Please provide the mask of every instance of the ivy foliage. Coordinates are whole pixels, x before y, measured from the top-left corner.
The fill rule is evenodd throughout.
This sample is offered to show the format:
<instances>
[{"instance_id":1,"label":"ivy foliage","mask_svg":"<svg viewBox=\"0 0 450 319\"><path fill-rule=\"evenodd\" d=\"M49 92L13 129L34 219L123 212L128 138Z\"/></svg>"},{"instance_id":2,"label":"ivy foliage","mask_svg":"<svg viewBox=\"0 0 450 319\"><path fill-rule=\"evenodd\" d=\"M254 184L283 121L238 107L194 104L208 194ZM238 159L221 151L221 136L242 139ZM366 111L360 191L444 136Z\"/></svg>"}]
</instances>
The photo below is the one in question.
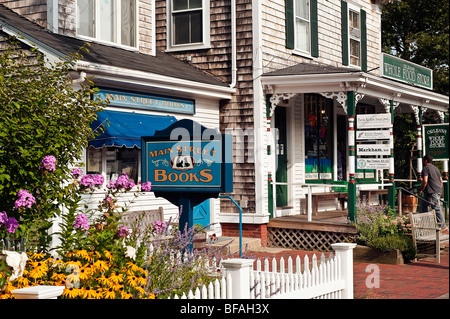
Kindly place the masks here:
<instances>
[{"instance_id":1,"label":"ivy foliage","mask_svg":"<svg viewBox=\"0 0 450 319\"><path fill-rule=\"evenodd\" d=\"M23 235L32 231L41 235L51 226L49 218L60 213L60 204L64 204L64 182L70 178L70 166L79 161L89 139L96 136L89 124L96 118L96 113L102 109L101 101L91 99L96 90L92 87L92 82L88 80L75 85L70 75L75 62L82 58L81 52L88 51L87 46L82 47L80 51L56 62L51 63L38 51L20 44L17 38L9 38L8 46L0 52L0 211L6 211L9 216L14 216L20 223L19 234ZM20 189L28 190L36 199L36 204L31 208L19 211L13 206ZM51 174L39 168L45 155L54 155L58 164L55 172ZM45 240L42 236L38 236L35 240Z\"/></svg>"}]
</instances>

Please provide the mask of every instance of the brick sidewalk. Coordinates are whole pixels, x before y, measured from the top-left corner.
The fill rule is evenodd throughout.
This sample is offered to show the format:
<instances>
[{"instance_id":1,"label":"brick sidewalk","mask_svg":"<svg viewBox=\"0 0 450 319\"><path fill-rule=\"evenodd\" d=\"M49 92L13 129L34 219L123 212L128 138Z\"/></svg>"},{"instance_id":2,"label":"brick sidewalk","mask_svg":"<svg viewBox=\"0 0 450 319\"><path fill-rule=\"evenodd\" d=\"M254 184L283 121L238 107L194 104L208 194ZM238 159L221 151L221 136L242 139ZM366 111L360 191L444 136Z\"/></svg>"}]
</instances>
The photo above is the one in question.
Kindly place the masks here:
<instances>
[{"instance_id":1,"label":"brick sidewalk","mask_svg":"<svg viewBox=\"0 0 450 319\"><path fill-rule=\"evenodd\" d=\"M432 299L443 298L448 299L449 289L449 255L448 251L441 253L441 264L436 263L435 258L427 258L414 262L402 265L372 264L354 262L354 295L355 299ZM306 253L310 258L315 252L309 252L293 250L288 250L271 252L269 250L265 252L263 251L250 252L245 254L252 258L274 257L278 260L283 256L286 261L290 255L294 260L298 254L302 259ZM376 270L379 274L379 289L374 285L378 282L373 278ZM321 253L316 253L317 257L320 257ZM369 288L365 285L367 280Z\"/></svg>"}]
</instances>

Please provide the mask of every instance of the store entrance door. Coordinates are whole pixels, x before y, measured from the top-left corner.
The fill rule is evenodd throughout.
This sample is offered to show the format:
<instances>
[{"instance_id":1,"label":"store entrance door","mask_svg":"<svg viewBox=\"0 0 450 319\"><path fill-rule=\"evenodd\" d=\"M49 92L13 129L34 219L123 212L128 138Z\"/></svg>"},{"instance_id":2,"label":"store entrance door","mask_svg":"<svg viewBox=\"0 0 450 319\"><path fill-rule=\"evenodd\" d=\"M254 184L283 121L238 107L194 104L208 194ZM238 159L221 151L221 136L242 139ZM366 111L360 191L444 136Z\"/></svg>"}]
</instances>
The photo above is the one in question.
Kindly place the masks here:
<instances>
[{"instance_id":1,"label":"store entrance door","mask_svg":"<svg viewBox=\"0 0 450 319\"><path fill-rule=\"evenodd\" d=\"M277 138L276 136L277 143L276 147L277 159L276 182L286 183L288 174L287 168L287 164L288 160L287 153L288 147L287 147L286 112L286 108L282 107L277 107L275 110L275 123ZM288 189L287 185L276 185L276 207L286 207L288 203Z\"/></svg>"}]
</instances>

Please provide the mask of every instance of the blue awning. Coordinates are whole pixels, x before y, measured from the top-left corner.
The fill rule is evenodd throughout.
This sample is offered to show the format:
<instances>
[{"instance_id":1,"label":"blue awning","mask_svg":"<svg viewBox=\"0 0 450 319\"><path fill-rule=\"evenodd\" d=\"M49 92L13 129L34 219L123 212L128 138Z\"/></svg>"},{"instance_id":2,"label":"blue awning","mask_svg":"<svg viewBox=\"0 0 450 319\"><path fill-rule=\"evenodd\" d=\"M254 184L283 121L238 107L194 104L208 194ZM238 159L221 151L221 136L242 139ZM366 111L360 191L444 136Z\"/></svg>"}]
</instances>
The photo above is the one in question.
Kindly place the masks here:
<instances>
[{"instance_id":1,"label":"blue awning","mask_svg":"<svg viewBox=\"0 0 450 319\"><path fill-rule=\"evenodd\" d=\"M118 146L120 147L125 146L129 148L136 146L140 148L141 146L141 136L153 136L155 131L164 129L177 121L176 117L170 116L141 114L137 113L124 112L105 110L106 111L99 112L97 120L91 123L91 128L94 130L98 128L101 124L104 124L104 132L102 133L93 140L89 141L89 145L99 149L103 146Z\"/></svg>"}]
</instances>

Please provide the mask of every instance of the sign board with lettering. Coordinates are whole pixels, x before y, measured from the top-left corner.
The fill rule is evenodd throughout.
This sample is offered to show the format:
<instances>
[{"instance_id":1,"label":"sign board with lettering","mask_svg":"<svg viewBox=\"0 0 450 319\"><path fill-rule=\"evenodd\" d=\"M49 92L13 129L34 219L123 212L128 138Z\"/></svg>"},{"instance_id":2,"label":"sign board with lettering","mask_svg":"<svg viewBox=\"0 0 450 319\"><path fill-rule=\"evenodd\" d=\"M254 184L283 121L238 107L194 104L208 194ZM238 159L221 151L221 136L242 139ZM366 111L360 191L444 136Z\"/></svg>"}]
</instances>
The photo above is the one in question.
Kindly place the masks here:
<instances>
[{"instance_id":1,"label":"sign board with lettering","mask_svg":"<svg viewBox=\"0 0 450 319\"><path fill-rule=\"evenodd\" d=\"M112 107L113 106L118 106L128 108L142 109L152 111L159 111L171 113L191 114L195 114L195 105L194 100L172 98L156 95L150 95L138 94L127 92L103 89L101 89L96 94L97 97L103 100L109 100Z\"/></svg>"},{"instance_id":2,"label":"sign board with lettering","mask_svg":"<svg viewBox=\"0 0 450 319\"><path fill-rule=\"evenodd\" d=\"M396 57L394 56L383 53L381 53L380 61L381 65L380 68L381 72L381 76L392 79L422 87L428 89L433 90L433 71L430 69Z\"/></svg>"},{"instance_id":3,"label":"sign board with lettering","mask_svg":"<svg viewBox=\"0 0 450 319\"><path fill-rule=\"evenodd\" d=\"M431 124L423 125L424 134L425 154L430 155L436 160L449 160L449 123L445 124Z\"/></svg>"},{"instance_id":4,"label":"sign board with lettering","mask_svg":"<svg viewBox=\"0 0 450 319\"><path fill-rule=\"evenodd\" d=\"M367 130L365 131L357 131L356 135L356 139L359 140L389 140L390 138L390 132L387 130Z\"/></svg>"},{"instance_id":5,"label":"sign board with lettering","mask_svg":"<svg viewBox=\"0 0 450 319\"><path fill-rule=\"evenodd\" d=\"M233 160L232 139L231 135L222 135L216 130L207 129L199 124L190 120L182 120L175 123L164 130L157 132L153 137L144 137L142 141L142 182L150 181L152 185L152 191L156 193L160 192L167 193L227 193L232 191L232 170Z\"/></svg>"},{"instance_id":6,"label":"sign board with lettering","mask_svg":"<svg viewBox=\"0 0 450 319\"><path fill-rule=\"evenodd\" d=\"M381 113L379 114L358 114L356 118L356 121L357 129L363 129L384 128L388 128L392 127L391 113Z\"/></svg>"},{"instance_id":7,"label":"sign board with lettering","mask_svg":"<svg viewBox=\"0 0 450 319\"><path fill-rule=\"evenodd\" d=\"M389 159L381 158L358 158L357 163L357 169L376 169L378 170L389 169Z\"/></svg>"},{"instance_id":8,"label":"sign board with lettering","mask_svg":"<svg viewBox=\"0 0 450 319\"><path fill-rule=\"evenodd\" d=\"M380 156L385 155L390 155L390 148L389 144L361 144L357 145L357 155L359 156L380 155Z\"/></svg>"}]
</instances>

